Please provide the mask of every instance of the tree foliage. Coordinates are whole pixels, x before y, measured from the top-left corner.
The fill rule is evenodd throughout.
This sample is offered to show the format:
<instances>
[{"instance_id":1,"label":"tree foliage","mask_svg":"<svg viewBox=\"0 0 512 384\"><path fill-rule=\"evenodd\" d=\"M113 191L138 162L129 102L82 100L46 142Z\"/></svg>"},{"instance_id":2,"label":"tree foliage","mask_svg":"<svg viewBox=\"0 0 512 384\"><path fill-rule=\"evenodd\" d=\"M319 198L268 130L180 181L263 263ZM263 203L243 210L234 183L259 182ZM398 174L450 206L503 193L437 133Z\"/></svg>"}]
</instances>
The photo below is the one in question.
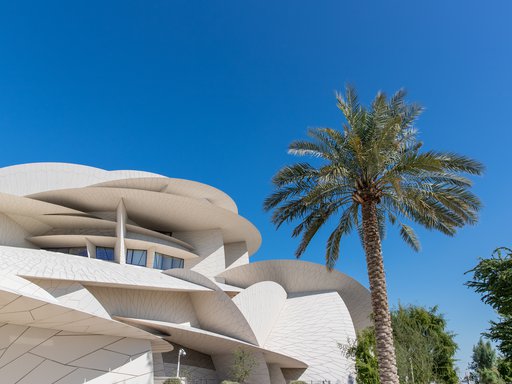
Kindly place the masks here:
<instances>
[{"instance_id":1,"label":"tree foliage","mask_svg":"<svg viewBox=\"0 0 512 384\"><path fill-rule=\"evenodd\" d=\"M508 248L503 247L495 250L490 258L480 260L476 267L467 273L473 273L473 279L469 281L465 284L480 294L483 302L492 306L499 316L499 321L491 321L491 325L489 331L484 335L497 342L498 348L505 358L512 360L512 250Z\"/></svg>"},{"instance_id":2,"label":"tree foliage","mask_svg":"<svg viewBox=\"0 0 512 384\"><path fill-rule=\"evenodd\" d=\"M475 384L505 384L509 378L506 371L509 367L506 361L498 359L496 352L489 341L480 340L473 348L472 362L470 365L471 372L470 377Z\"/></svg>"},{"instance_id":3,"label":"tree foliage","mask_svg":"<svg viewBox=\"0 0 512 384\"><path fill-rule=\"evenodd\" d=\"M347 356L355 358L355 365L357 376L357 384L378 384L380 383L378 371L378 364L376 354L376 346L375 333L373 328L367 328L358 333L356 342L349 345L347 349L342 344L338 344Z\"/></svg>"},{"instance_id":4,"label":"tree foliage","mask_svg":"<svg viewBox=\"0 0 512 384\"><path fill-rule=\"evenodd\" d=\"M442 315L438 314L436 307L430 309L414 306L401 306L391 312L394 339L398 371L401 383L428 383L432 382L448 384L457 384L458 380L454 365L454 356L457 346L454 340L454 334L446 330L446 322ZM377 373L378 364L375 354L375 334L373 328L369 328L359 333L355 345L349 348L349 354L355 357L355 361L358 384L380 384L379 377Z\"/></svg>"},{"instance_id":5,"label":"tree foliage","mask_svg":"<svg viewBox=\"0 0 512 384\"><path fill-rule=\"evenodd\" d=\"M231 377L233 381L242 384L248 379L256 365L256 361L254 357L251 353L247 351L242 348L237 348L233 354L233 363L231 369Z\"/></svg>"},{"instance_id":6,"label":"tree foliage","mask_svg":"<svg viewBox=\"0 0 512 384\"><path fill-rule=\"evenodd\" d=\"M512 360L501 358L500 358L497 363L497 368L503 380L507 383L512 383Z\"/></svg>"}]
</instances>

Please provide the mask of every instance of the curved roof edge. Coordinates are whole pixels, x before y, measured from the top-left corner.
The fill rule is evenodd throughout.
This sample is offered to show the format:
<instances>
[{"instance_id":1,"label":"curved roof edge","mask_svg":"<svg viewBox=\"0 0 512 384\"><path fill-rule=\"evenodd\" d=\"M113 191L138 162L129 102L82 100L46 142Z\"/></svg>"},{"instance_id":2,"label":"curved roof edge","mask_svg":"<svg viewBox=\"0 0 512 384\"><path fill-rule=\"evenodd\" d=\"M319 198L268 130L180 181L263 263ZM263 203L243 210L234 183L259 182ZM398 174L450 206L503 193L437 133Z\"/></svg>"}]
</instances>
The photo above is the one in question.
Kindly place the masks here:
<instances>
[{"instance_id":1,"label":"curved roof edge","mask_svg":"<svg viewBox=\"0 0 512 384\"><path fill-rule=\"evenodd\" d=\"M267 260L244 265L226 270L217 276L223 278L227 284L245 288L261 281L273 281L279 284L289 293L332 291L337 291L345 303L350 313L355 329L359 331L371 325L370 315L372 311L370 292L353 278L341 272L335 270L328 272L324 265L298 260Z\"/></svg>"},{"instance_id":2,"label":"curved roof edge","mask_svg":"<svg viewBox=\"0 0 512 384\"><path fill-rule=\"evenodd\" d=\"M164 178L164 176L149 172L128 170L120 170L110 171L85 165L69 163L49 162L38 162L9 166L0 168L0 179L1 191L10 194L22 196L50 190L85 187L94 184L119 179L149 177Z\"/></svg>"},{"instance_id":3,"label":"curved roof edge","mask_svg":"<svg viewBox=\"0 0 512 384\"><path fill-rule=\"evenodd\" d=\"M212 186L198 182L183 179L173 178L150 172L134 170L106 170L81 164L52 162L38 162L9 166L0 168L0 192L21 196L25 196L55 190L87 187L92 186L101 186L120 187L151 190L166 193L176 194L201 199L205 199L216 205L238 214L236 204L231 197L224 192Z\"/></svg>"}]
</instances>

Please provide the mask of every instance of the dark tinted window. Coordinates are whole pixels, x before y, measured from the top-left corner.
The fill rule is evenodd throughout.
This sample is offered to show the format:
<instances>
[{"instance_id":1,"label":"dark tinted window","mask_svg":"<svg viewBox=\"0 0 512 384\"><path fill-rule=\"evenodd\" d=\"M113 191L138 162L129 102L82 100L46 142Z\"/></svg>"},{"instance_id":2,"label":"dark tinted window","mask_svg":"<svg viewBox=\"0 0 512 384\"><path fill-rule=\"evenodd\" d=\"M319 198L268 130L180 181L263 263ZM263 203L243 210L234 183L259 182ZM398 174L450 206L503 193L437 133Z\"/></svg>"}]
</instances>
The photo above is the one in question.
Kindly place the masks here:
<instances>
[{"instance_id":1,"label":"dark tinted window","mask_svg":"<svg viewBox=\"0 0 512 384\"><path fill-rule=\"evenodd\" d=\"M98 247L96 247L96 259L104 260L109 261L114 261L114 249L112 248Z\"/></svg>"},{"instance_id":2,"label":"dark tinted window","mask_svg":"<svg viewBox=\"0 0 512 384\"><path fill-rule=\"evenodd\" d=\"M166 255L156 252L155 255L153 266L153 268L163 270L178 268L183 268L184 266L184 261L183 259L170 256Z\"/></svg>"},{"instance_id":3,"label":"dark tinted window","mask_svg":"<svg viewBox=\"0 0 512 384\"><path fill-rule=\"evenodd\" d=\"M147 256L147 251L145 250L140 250L128 249L127 252L126 259L126 263L129 264L140 266L146 266Z\"/></svg>"},{"instance_id":4,"label":"dark tinted window","mask_svg":"<svg viewBox=\"0 0 512 384\"><path fill-rule=\"evenodd\" d=\"M88 257L88 255L86 247L72 247L66 248L68 247L63 247L61 248L47 248L46 250L50 251L63 253L81 256L86 257Z\"/></svg>"}]
</instances>

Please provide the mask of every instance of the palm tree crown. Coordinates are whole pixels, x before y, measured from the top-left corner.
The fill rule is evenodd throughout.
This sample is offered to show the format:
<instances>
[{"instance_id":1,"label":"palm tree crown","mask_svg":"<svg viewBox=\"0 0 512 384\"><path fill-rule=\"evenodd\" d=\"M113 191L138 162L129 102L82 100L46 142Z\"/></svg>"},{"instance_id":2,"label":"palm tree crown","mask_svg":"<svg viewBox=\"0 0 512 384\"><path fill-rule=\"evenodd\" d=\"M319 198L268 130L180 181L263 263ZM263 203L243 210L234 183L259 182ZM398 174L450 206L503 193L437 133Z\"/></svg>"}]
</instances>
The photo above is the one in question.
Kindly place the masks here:
<instances>
[{"instance_id":1,"label":"palm tree crown","mask_svg":"<svg viewBox=\"0 0 512 384\"><path fill-rule=\"evenodd\" d=\"M300 221L293 231L293 237L302 236L296 254L297 258L301 256L316 233L330 218L336 218L336 226L328 238L326 248L326 265L332 270L338 258L340 239L355 229L362 233L361 207L367 202L375 204L379 231L383 234L386 221L399 227L401 238L416 251L420 249L418 238L409 224L415 222L429 229L438 230L448 235L453 235L458 227L476 222L480 201L470 190L472 183L466 175L480 175L483 171L483 165L467 157L452 153L429 151L420 152L422 144L419 140L414 124L422 109L421 105L405 103L405 93L402 89L388 99L384 93L378 93L369 108L359 105L355 90L347 86L345 97L337 93L337 104L346 120L342 131L329 128L317 128L309 130L310 140L295 141L289 147L289 154L315 157L323 160L319 167L306 163L299 163L284 167L272 178L276 191L265 200L265 210L273 210L272 220L278 227L285 222Z\"/></svg>"}]
</instances>

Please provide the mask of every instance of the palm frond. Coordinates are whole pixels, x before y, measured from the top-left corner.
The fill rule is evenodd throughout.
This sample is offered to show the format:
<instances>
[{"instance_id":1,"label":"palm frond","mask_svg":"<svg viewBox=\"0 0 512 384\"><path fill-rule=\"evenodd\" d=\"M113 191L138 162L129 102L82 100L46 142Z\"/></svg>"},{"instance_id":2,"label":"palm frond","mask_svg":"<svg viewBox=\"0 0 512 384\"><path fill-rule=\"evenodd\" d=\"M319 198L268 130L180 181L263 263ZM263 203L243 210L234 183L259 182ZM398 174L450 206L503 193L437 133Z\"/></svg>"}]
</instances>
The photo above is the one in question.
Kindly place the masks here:
<instances>
[{"instance_id":1,"label":"palm frond","mask_svg":"<svg viewBox=\"0 0 512 384\"><path fill-rule=\"evenodd\" d=\"M335 217L339 217L338 224L327 240L326 251L326 262L329 268L333 267L339 256L339 242L344 235L355 228L362 232L359 210L360 204L376 203L377 221L381 238L385 235L386 219L393 225L398 224L400 235L414 249L419 250L419 241L411 226L402 222L416 223L432 230L437 230L448 235L454 235L459 227L476 222L481 204L477 196L471 192L472 181L471 177L482 174L484 166L476 160L451 152L421 151L422 147L415 124L423 109L420 105L406 102L406 91L400 90L389 98L382 92L378 93L368 108L360 104L355 89L347 85L344 95L336 94L337 105L345 118L342 129L314 128L308 131L309 139L292 142L288 153L299 156L310 156L316 158L315 164L301 163L285 167L272 178L276 190L265 200L264 209L273 211L272 220L277 227L286 222L298 221L292 236L302 236L296 255L302 255L318 231Z\"/></svg>"},{"instance_id":2,"label":"palm frond","mask_svg":"<svg viewBox=\"0 0 512 384\"><path fill-rule=\"evenodd\" d=\"M326 248L326 256L325 254L326 265L329 270L333 269L339 257L340 243L342 236L349 234L352 230L355 224L354 215L358 216L357 215L357 205L352 205L343 212L336 228L330 235L327 241Z\"/></svg>"},{"instance_id":3,"label":"palm frond","mask_svg":"<svg viewBox=\"0 0 512 384\"><path fill-rule=\"evenodd\" d=\"M405 224L401 223L400 228L400 235L403 240L412 248L416 251L420 251L421 247L419 240L416 234L413 229L409 226Z\"/></svg>"}]
</instances>

